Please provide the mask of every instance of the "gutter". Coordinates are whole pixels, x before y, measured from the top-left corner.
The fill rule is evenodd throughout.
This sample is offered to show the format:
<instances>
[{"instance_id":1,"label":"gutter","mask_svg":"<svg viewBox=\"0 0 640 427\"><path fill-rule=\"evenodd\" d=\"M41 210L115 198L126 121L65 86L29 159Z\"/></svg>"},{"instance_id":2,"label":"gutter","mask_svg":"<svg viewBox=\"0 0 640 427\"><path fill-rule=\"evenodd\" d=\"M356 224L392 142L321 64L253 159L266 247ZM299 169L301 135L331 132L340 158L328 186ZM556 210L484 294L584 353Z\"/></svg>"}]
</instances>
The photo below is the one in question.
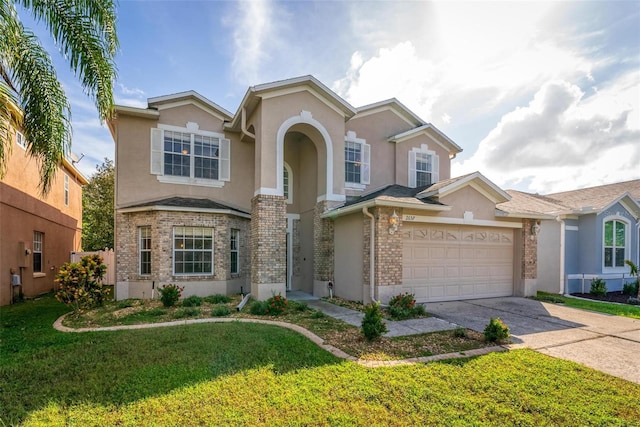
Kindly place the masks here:
<instances>
[{"instance_id":1,"label":"gutter","mask_svg":"<svg viewBox=\"0 0 640 427\"><path fill-rule=\"evenodd\" d=\"M435 205L421 204L402 202L385 201L385 200L374 199L348 206L344 208L339 208L325 212L320 216L323 218L333 218L350 213L356 212L367 208L380 206L412 209L428 211L438 211L436 212L450 211L453 207L444 205Z\"/></svg>"},{"instance_id":2,"label":"gutter","mask_svg":"<svg viewBox=\"0 0 640 427\"><path fill-rule=\"evenodd\" d=\"M374 276L375 268L374 245L375 229L375 218L368 210L366 206L361 209L363 214L370 218L370 298L372 302L378 302L375 298L375 274Z\"/></svg>"},{"instance_id":3,"label":"gutter","mask_svg":"<svg viewBox=\"0 0 640 427\"><path fill-rule=\"evenodd\" d=\"M247 130L246 123L246 107L243 106L241 112L241 130L242 134L254 140L255 140L255 134L252 133Z\"/></svg>"}]
</instances>

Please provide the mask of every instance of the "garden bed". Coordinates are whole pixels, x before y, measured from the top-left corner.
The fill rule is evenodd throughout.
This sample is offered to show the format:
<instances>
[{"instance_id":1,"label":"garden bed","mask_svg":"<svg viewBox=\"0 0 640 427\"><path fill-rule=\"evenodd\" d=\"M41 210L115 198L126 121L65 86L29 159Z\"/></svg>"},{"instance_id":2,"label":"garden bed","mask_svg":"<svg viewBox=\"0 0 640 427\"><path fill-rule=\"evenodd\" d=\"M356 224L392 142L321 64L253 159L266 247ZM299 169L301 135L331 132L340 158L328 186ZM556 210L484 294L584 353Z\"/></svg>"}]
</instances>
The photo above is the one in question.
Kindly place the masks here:
<instances>
[{"instance_id":1,"label":"garden bed","mask_svg":"<svg viewBox=\"0 0 640 427\"><path fill-rule=\"evenodd\" d=\"M634 305L628 303L630 296L625 294L620 291L614 291L612 292L608 292L603 296L597 296L593 294L589 293L572 293L571 296L593 300L605 302L610 302L623 304Z\"/></svg>"}]
</instances>

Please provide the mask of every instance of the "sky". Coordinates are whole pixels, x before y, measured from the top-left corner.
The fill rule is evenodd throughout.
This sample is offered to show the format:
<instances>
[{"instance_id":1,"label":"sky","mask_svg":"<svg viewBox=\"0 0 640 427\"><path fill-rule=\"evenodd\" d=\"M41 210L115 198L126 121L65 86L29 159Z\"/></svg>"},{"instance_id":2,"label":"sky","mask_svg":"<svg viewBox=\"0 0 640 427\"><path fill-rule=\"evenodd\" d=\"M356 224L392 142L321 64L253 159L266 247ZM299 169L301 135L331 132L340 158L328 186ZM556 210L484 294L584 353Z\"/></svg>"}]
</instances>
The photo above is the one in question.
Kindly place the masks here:
<instances>
[{"instance_id":1,"label":"sky","mask_svg":"<svg viewBox=\"0 0 640 427\"><path fill-rule=\"evenodd\" d=\"M119 0L117 29L121 47L116 58L118 76L114 93L117 105L146 107L146 99L193 89L234 114L249 86L311 74L355 107L395 97L425 121L432 123L464 149L452 162L452 177L478 171L502 188L544 194L640 178L640 1L392 1L163 1ZM88 177L105 158L114 159L114 143L105 125L100 123L96 110L45 32L40 37L53 58L73 109L73 153L86 155L76 166Z\"/></svg>"}]
</instances>

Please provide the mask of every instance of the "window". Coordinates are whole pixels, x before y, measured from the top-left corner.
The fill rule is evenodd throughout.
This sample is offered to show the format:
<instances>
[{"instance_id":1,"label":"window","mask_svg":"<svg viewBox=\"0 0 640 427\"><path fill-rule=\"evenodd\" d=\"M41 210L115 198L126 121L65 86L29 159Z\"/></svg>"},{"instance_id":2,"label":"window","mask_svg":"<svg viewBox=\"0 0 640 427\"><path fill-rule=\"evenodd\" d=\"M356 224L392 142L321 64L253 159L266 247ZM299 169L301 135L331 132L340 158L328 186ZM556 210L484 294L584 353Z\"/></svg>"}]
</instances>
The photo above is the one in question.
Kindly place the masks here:
<instances>
[{"instance_id":1,"label":"window","mask_svg":"<svg viewBox=\"0 0 640 427\"><path fill-rule=\"evenodd\" d=\"M151 275L151 226L143 226L138 228L139 242L139 275Z\"/></svg>"},{"instance_id":2,"label":"window","mask_svg":"<svg viewBox=\"0 0 640 427\"><path fill-rule=\"evenodd\" d=\"M230 181L230 159L229 140L224 138L224 135L212 132L202 131L195 132L197 125L190 122L191 129L161 125L161 128L155 128L151 130L151 173L159 176L158 180L165 182L210 186L222 186L221 181Z\"/></svg>"},{"instance_id":3,"label":"window","mask_svg":"<svg viewBox=\"0 0 640 427\"><path fill-rule=\"evenodd\" d=\"M292 203L293 195L293 184L292 180L293 178L291 169L289 165L285 162L283 168L283 194L287 203L290 204Z\"/></svg>"},{"instance_id":4,"label":"window","mask_svg":"<svg viewBox=\"0 0 640 427\"><path fill-rule=\"evenodd\" d=\"M33 251L33 273L43 272L43 249L44 233L37 231L34 232Z\"/></svg>"},{"instance_id":5,"label":"window","mask_svg":"<svg viewBox=\"0 0 640 427\"><path fill-rule=\"evenodd\" d=\"M174 227L174 242L173 246L174 256L174 275L201 275L205 274L209 275L213 274L213 229L206 227Z\"/></svg>"},{"instance_id":6,"label":"window","mask_svg":"<svg viewBox=\"0 0 640 427\"><path fill-rule=\"evenodd\" d=\"M239 229L231 229L230 238L230 274L239 274Z\"/></svg>"},{"instance_id":7,"label":"window","mask_svg":"<svg viewBox=\"0 0 640 427\"><path fill-rule=\"evenodd\" d=\"M64 202L65 206L69 206L69 176L65 174L64 177Z\"/></svg>"},{"instance_id":8,"label":"window","mask_svg":"<svg viewBox=\"0 0 640 427\"><path fill-rule=\"evenodd\" d=\"M27 147L27 142L24 136L21 132L17 131L16 132L16 141L17 145L24 149L28 148Z\"/></svg>"},{"instance_id":9,"label":"window","mask_svg":"<svg viewBox=\"0 0 640 427\"><path fill-rule=\"evenodd\" d=\"M365 185L370 183L370 145L366 144L364 139L355 138L355 133L350 131L345 139L345 182L347 187L359 189L364 189Z\"/></svg>"},{"instance_id":10,"label":"window","mask_svg":"<svg viewBox=\"0 0 640 427\"><path fill-rule=\"evenodd\" d=\"M625 263L627 249L626 247L627 239L626 235L627 231L627 227L626 223L620 220L609 220L604 223L604 268L615 268L624 267Z\"/></svg>"},{"instance_id":11,"label":"window","mask_svg":"<svg viewBox=\"0 0 640 427\"><path fill-rule=\"evenodd\" d=\"M408 163L409 167L408 186L412 188L428 186L439 181L439 156L433 151L428 150L427 146L424 144L419 148L413 148L409 153L409 158Z\"/></svg>"}]
</instances>

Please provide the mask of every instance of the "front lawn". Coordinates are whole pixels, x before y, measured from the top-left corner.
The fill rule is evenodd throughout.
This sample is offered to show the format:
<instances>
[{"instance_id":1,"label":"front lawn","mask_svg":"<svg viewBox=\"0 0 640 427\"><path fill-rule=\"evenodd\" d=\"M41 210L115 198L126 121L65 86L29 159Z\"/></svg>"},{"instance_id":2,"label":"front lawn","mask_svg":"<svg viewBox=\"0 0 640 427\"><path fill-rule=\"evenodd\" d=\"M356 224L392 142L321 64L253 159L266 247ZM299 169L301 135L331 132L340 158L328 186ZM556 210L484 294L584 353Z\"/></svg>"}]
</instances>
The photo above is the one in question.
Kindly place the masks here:
<instances>
[{"instance_id":1,"label":"front lawn","mask_svg":"<svg viewBox=\"0 0 640 427\"><path fill-rule=\"evenodd\" d=\"M295 332L272 326L240 323L206 324L114 332L64 333L53 330L50 324L68 308L49 298L1 308L0 383L0 424L51 425L413 425L635 425L640 418L640 386L572 363L548 357L529 350L520 350L446 362L371 369L333 357Z\"/></svg>"},{"instance_id":2,"label":"front lawn","mask_svg":"<svg viewBox=\"0 0 640 427\"><path fill-rule=\"evenodd\" d=\"M640 306L636 306L623 304L619 304L590 300L567 297L561 295L542 292L538 292L536 297L533 299L544 302L548 302L566 305L566 306L576 308L631 318L640 319Z\"/></svg>"}]
</instances>

